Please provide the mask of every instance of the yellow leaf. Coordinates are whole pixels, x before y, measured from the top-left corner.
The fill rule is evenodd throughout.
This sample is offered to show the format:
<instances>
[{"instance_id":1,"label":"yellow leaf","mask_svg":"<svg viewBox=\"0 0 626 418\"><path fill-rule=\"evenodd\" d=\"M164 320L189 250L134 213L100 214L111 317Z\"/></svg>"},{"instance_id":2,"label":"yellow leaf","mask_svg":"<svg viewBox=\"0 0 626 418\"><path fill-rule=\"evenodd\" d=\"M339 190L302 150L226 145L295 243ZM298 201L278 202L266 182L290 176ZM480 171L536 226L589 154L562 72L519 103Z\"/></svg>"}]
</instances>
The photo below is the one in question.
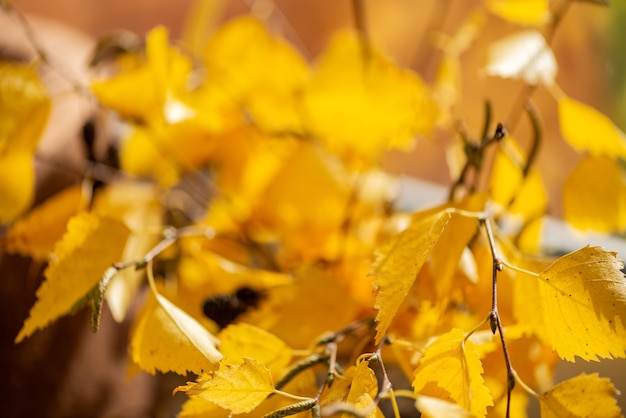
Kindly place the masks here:
<instances>
[{"instance_id":1,"label":"yellow leaf","mask_svg":"<svg viewBox=\"0 0 626 418\"><path fill-rule=\"evenodd\" d=\"M264 364L252 358L245 358L242 364L234 365L226 365L224 369L217 371L211 379L200 381L194 385L177 388L191 395L196 395L221 407L229 410L234 414L242 414L252 411L264 401L274 390L271 374Z\"/></svg>"},{"instance_id":2,"label":"yellow leaf","mask_svg":"<svg viewBox=\"0 0 626 418\"><path fill-rule=\"evenodd\" d=\"M378 409L374 405L373 399L376 395L378 391L378 383L374 371L369 366L369 361L361 361L357 364L346 400L349 403L354 404L357 411L361 412L370 411L363 417L372 418L380 417ZM352 415L344 414L342 418L347 418Z\"/></svg>"},{"instance_id":3,"label":"yellow leaf","mask_svg":"<svg viewBox=\"0 0 626 418\"><path fill-rule=\"evenodd\" d=\"M15 223L6 236L6 248L8 252L16 252L24 256L29 256L38 260L46 260L50 254L54 245L62 236L65 231L68 220L78 213L82 205L82 195L81 186L77 185L66 188L35 208L24 217Z\"/></svg>"},{"instance_id":4,"label":"yellow leaf","mask_svg":"<svg viewBox=\"0 0 626 418\"><path fill-rule=\"evenodd\" d=\"M118 219L123 222L132 232L127 242L121 261L126 261L140 259L155 245L160 238L160 234L155 233L163 224L163 211L156 186L149 184L132 181L120 181L108 185L96 194L93 204L93 211L98 214ZM145 271L127 268L117 272L107 288L106 297L113 318L118 322L123 321L140 284L145 276Z\"/></svg>"},{"instance_id":5,"label":"yellow leaf","mask_svg":"<svg viewBox=\"0 0 626 418\"><path fill-rule=\"evenodd\" d=\"M54 247L54 257L45 272L46 279L37 291L37 300L16 339L17 344L37 330L44 327L61 316L69 313L75 303L95 286L99 281L107 268L120 259L125 246L129 231L121 222L110 218L102 218L92 214L82 213L70 219L65 235Z\"/></svg>"},{"instance_id":6,"label":"yellow leaf","mask_svg":"<svg viewBox=\"0 0 626 418\"><path fill-rule=\"evenodd\" d=\"M485 416L487 412L487 407L493 405L492 398L484 382L482 375L483 371L478 352L470 340L463 342L464 335L460 329L454 329L440 337L427 347L414 374L413 387L416 394L424 395L444 400L458 405L475 416Z\"/></svg>"},{"instance_id":7,"label":"yellow leaf","mask_svg":"<svg viewBox=\"0 0 626 418\"><path fill-rule=\"evenodd\" d=\"M410 226L377 251L377 258L372 267L372 273L376 275L373 286L377 292L376 296L375 307L378 311L376 317L377 327L376 344L381 341L423 265L451 218L452 214L439 210L434 212L418 213L413 219Z\"/></svg>"},{"instance_id":8,"label":"yellow leaf","mask_svg":"<svg viewBox=\"0 0 626 418\"><path fill-rule=\"evenodd\" d=\"M423 82L415 73L399 68L388 61L370 45L365 45L355 32L341 32L333 38L330 44L317 62L317 69L303 96L302 111L307 130L322 141L331 151L347 158L349 162L362 162L369 164L379 157L381 152L390 148L408 149L412 147L417 133L426 133L433 127L436 117L435 106Z\"/></svg>"},{"instance_id":9,"label":"yellow leaf","mask_svg":"<svg viewBox=\"0 0 626 418\"><path fill-rule=\"evenodd\" d=\"M419 395L415 401L416 406L421 413L421 416L425 418L437 418L441 417L454 418L468 418L472 417L471 413L460 407L459 405L429 396Z\"/></svg>"},{"instance_id":10,"label":"yellow leaf","mask_svg":"<svg viewBox=\"0 0 626 418\"><path fill-rule=\"evenodd\" d=\"M623 132L612 123L610 119L593 108L564 95L558 99L559 124L563 138L578 151L586 151L595 156L605 156L613 158L626 158L626 138Z\"/></svg>"},{"instance_id":11,"label":"yellow leaf","mask_svg":"<svg viewBox=\"0 0 626 418\"><path fill-rule=\"evenodd\" d=\"M436 296L443 306L449 300L453 274L455 273L464 250L469 242L478 230L479 224L477 219L453 213L448 222L445 229L441 234L431 253L431 259L428 267L431 276L437 278L434 284ZM458 208L472 212L481 212L484 208L486 201L486 196L482 194L476 194L470 196L458 205Z\"/></svg>"},{"instance_id":12,"label":"yellow leaf","mask_svg":"<svg viewBox=\"0 0 626 418\"><path fill-rule=\"evenodd\" d=\"M621 270L624 266L622 261L617 258L615 253L605 251L600 247L588 246L562 257L539 274L539 299L529 299L525 302L536 307L537 301L545 324L547 340L562 358L572 361L578 356L585 360L597 360L597 358L626 357L626 280Z\"/></svg>"},{"instance_id":13,"label":"yellow leaf","mask_svg":"<svg viewBox=\"0 0 626 418\"><path fill-rule=\"evenodd\" d=\"M566 221L576 228L583 230L594 230L604 232L620 232L626 230L626 179L621 168L617 162L607 157L599 157L587 156L572 170L565 183L563 193L563 216Z\"/></svg>"},{"instance_id":14,"label":"yellow leaf","mask_svg":"<svg viewBox=\"0 0 626 418\"><path fill-rule=\"evenodd\" d=\"M619 394L608 378L601 378L595 373L590 375L582 374L566 381L562 382L543 394L539 398L542 418L581 418L586 417L609 418L617 418L623 416L614 396Z\"/></svg>"},{"instance_id":15,"label":"yellow leaf","mask_svg":"<svg viewBox=\"0 0 626 418\"><path fill-rule=\"evenodd\" d=\"M338 231L345 220L349 196L347 177L340 167L337 167L323 150L308 142L303 142L285 162L263 193L254 213L253 222L262 230L274 233L280 241L286 256L291 255L308 260L323 258L332 259L336 257L330 244L330 238ZM315 198L311 198L311 191L315 191Z\"/></svg>"},{"instance_id":16,"label":"yellow leaf","mask_svg":"<svg viewBox=\"0 0 626 418\"><path fill-rule=\"evenodd\" d=\"M278 378L285 368L290 362L292 357L291 350L282 340L270 333L262 329L252 325L244 323L230 325L218 334L218 338L221 342L220 351L225 357L224 361L230 364L239 364L244 361L244 357L253 358L263 363L272 372L272 376Z\"/></svg>"},{"instance_id":17,"label":"yellow leaf","mask_svg":"<svg viewBox=\"0 0 626 418\"><path fill-rule=\"evenodd\" d=\"M34 198L35 184L35 174L34 165L31 154L20 152L16 152L8 155L0 156L0 225L13 221L30 206Z\"/></svg>"},{"instance_id":18,"label":"yellow leaf","mask_svg":"<svg viewBox=\"0 0 626 418\"><path fill-rule=\"evenodd\" d=\"M130 350L133 361L144 370L152 374L157 370L164 372L171 371L183 375L190 371L199 375L204 371L209 371L217 368L222 357L216 347L220 341L211 334L194 319L159 294L151 295L136 319L131 334Z\"/></svg>"},{"instance_id":19,"label":"yellow leaf","mask_svg":"<svg viewBox=\"0 0 626 418\"><path fill-rule=\"evenodd\" d=\"M361 308L352 298L343 284L329 272L317 267L307 266L296 270L293 286L283 289L274 289L278 296L282 294L282 299L277 299L273 308L276 317L267 329L287 343L290 347L303 349L309 347L310 342L328 331L340 329L356 320ZM259 323L264 320L265 312L261 309L249 315L249 321ZM314 319L304 324L302 318L310 317L311 312L315 312Z\"/></svg>"},{"instance_id":20,"label":"yellow leaf","mask_svg":"<svg viewBox=\"0 0 626 418\"><path fill-rule=\"evenodd\" d=\"M13 221L31 205L34 196L35 178L33 155L47 122L51 107L51 102L40 79L34 66L0 61L0 120L0 225Z\"/></svg>"},{"instance_id":21,"label":"yellow leaf","mask_svg":"<svg viewBox=\"0 0 626 418\"><path fill-rule=\"evenodd\" d=\"M259 20L249 17L244 17L230 21L220 29L205 47L205 58L208 71L210 75L209 85L225 90L233 102L242 103L254 121L263 129L272 132L301 131L301 123L296 111L295 101L308 78L309 68L304 60L293 47L283 40L272 36Z\"/></svg>"},{"instance_id":22,"label":"yellow leaf","mask_svg":"<svg viewBox=\"0 0 626 418\"><path fill-rule=\"evenodd\" d=\"M521 79L532 85L542 84L547 85L552 85L557 72L557 64L553 53L546 43L545 38L537 30L529 30L516 33L496 42L490 47L488 61L486 68L487 74L498 77Z\"/></svg>"},{"instance_id":23,"label":"yellow leaf","mask_svg":"<svg viewBox=\"0 0 626 418\"><path fill-rule=\"evenodd\" d=\"M23 153L33 156L48 118L51 108L51 102L34 66L0 61L0 116L0 157L13 153ZM4 201L4 195L0 195ZM2 179L7 179L3 175Z\"/></svg>"},{"instance_id":24,"label":"yellow leaf","mask_svg":"<svg viewBox=\"0 0 626 418\"><path fill-rule=\"evenodd\" d=\"M122 142L120 150L120 163L122 168L129 173L141 177L153 176L163 187L172 186L178 179L178 168L172 155L166 155L165 151L158 141L160 138L151 131L143 127L136 127L130 133Z\"/></svg>"},{"instance_id":25,"label":"yellow leaf","mask_svg":"<svg viewBox=\"0 0 626 418\"><path fill-rule=\"evenodd\" d=\"M548 0L485 0L485 6L490 12L510 22L518 24L527 25L539 26L548 22L550 18L549 4Z\"/></svg>"},{"instance_id":26,"label":"yellow leaf","mask_svg":"<svg viewBox=\"0 0 626 418\"><path fill-rule=\"evenodd\" d=\"M186 90L187 79L192 67L191 61L169 45L167 30L163 27L156 27L146 35L146 60L140 63L137 67L126 71L108 80L94 82L91 87L93 92L103 104L119 112L122 116L145 121L164 117L166 101L170 99L172 94Z\"/></svg>"}]
</instances>

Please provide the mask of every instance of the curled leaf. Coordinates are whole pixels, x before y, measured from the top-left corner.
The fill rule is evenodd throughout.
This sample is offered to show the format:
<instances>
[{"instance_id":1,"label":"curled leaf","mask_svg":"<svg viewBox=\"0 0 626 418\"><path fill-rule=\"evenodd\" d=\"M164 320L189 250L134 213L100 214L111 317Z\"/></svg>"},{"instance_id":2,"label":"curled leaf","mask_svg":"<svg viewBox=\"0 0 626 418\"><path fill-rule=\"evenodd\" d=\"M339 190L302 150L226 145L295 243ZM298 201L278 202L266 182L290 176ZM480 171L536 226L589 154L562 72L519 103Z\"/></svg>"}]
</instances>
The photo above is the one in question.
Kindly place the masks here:
<instances>
[{"instance_id":1,"label":"curled leaf","mask_svg":"<svg viewBox=\"0 0 626 418\"><path fill-rule=\"evenodd\" d=\"M538 31L529 30L513 34L495 43L490 47L488 62L486 69L487 74L498 77L521 79L531 85L543 84L552 85L557 72L557 64L553 52L548 46L543 36Z\"/></svg>"}]
</instances>

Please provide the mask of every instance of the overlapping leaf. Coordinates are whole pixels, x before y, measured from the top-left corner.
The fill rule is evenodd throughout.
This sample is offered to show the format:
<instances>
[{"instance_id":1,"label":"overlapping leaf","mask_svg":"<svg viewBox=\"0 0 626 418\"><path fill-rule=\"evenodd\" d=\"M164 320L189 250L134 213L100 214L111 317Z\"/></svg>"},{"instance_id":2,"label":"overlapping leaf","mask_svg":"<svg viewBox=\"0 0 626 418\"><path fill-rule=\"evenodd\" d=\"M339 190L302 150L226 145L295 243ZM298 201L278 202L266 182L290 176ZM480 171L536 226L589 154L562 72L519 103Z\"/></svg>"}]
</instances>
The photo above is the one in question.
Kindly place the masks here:
<instances>
[{"instance_id":1,"label":"overlapping leaf","mask_svg":"<svg viewBox=\"0 0 626 418\"><path fill-rule=\"evenodd\" d=\"M207 380L202 380L197 383L177 388L177 391L184 391L191 395L198 396L230 411L234 414L242 414L252 411L264 401L274 390L271 374L264 364L252 358L245 358L242 364L236 365L226 365L224 369L215 372L214 376Z\"/></svg>"},{"instance_id":2,"label":"overlapping leaf","mask_svg":"<svg viewBox=\"0 0 626 418\"><path fill-rule=\"evenodd\" d=\"M427 347L414 374L413 386L415 393L432 397L456 404L474 416L485 416L487 412L487 407L493 405L492 398L484 382L482 375L483 371L478 352L471 341L464 341L464 333L458 329L454 329L440 337Z\"/></svg>"},{"instance_id":3,"label":"overlapping leaf","mask_svg":"<svg viewBox=\"0 0 626 418\"><path fill-rule=\"evenodd\" d=\"M388 61L371 45L367 45L355 32L343 32L336 35L317 62L317 69L305 91L302 104L305 128L325 143L331 151L353 162L370 164L384 149L393 148L407 149L412 146L416 133L426 133L435 123L436 111L427 89L417 74L399 68Z\"/></svg>"},{"instance_id":4,"label":"overlapping leaf","mask_svg":"<svg viewBox=\"0 0 626 418\"><path fill-rule=\"evenodd\" d=\"M376 277L373 285L376 292L375 308L379 311L376 316L377 328L376 342L381 341L418 274L434 246L445 229L452 216L448 211L433 211L415 216L408 228L399 234L377 252L377 258L372 267L372 272Z\"/></svg>"},{"instance_id":5,"label":"overlapping leaf","mask_svg":"<svg viewBox=\"0 0 626 418\"><path fill-rule=\"evenodd\" d=\"M63 190L32 210L24 217L15 223L5 238L7 252L14 252L40 260L44 260L48 258L55 244L62 236L66 229L67 223L71 217L77 214L81 206L81 186L74 186Z\"/></svg>"},{"instance_id":6,"label":"overlapping leaf","mask_svg":"<svg viewBox=\"0 0 626 418\"><path fill-rule=\"evenodd\" d=\"M623 416L614 396L619 393L611 383L609 379L601 378L596 374L582 374L561 383L544 393L539 398L542 418L560 418L564 417L573 418L593 417L602 418L617 418Z\"/></svg>"},{"instance_id":7,"label":"overlapping leaf","mask_svg":"<svg viewBox=\"0 0 626 418\"><path fill-rule=\"evenodd\" d=\"M61 316L69 313L76 302L90 291L100 280L103 274L112 263L119 261L125 246L129 231L121 222L111 218L101 217L87 213L82 213L69 220L67 231L54 248L54 257L45 272L46 279L37 291L37 300L16 339L18 343L30 335L36 330L44 327Z\"/></svg>"}]
</instances>

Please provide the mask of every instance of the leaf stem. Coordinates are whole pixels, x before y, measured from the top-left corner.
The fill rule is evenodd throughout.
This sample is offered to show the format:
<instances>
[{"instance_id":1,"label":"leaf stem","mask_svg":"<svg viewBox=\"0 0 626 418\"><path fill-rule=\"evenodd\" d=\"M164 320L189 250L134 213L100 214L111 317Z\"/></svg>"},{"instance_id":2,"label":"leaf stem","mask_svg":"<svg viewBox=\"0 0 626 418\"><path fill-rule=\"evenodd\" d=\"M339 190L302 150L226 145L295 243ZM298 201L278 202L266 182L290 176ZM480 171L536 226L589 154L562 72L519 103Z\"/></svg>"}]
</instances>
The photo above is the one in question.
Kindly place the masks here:
<instances>
[{"instance_id":1,"label":"leaf stem","mask_svg":"<svg viewBox=\"0 0 626 418\"><path fill-rule=\"evenodd\" d=\"M275 388L273 393L277 395L281 395L295 400L304 401L313 399L314 398L300 396L296 395L276 389Z\"/></svg>"}]
</instances>

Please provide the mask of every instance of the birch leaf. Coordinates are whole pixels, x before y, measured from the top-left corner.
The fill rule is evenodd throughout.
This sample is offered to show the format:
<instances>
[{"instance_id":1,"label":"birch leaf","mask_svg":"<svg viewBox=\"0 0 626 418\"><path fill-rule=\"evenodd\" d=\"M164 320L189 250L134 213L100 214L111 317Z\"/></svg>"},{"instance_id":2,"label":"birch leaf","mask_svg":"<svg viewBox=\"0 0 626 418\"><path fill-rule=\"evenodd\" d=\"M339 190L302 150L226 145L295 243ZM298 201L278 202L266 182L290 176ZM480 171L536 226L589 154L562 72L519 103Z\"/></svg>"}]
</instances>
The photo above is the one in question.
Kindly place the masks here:
<instances>
[{"instance_id":1,"label":"birch leaf","mask_svg":"<svg viewBox=\"0 0 626 418\"><path fill-rule=\"evenodd\" d=\"M560 258L539 274L539 307L545 323L546 339L563 359L574 361L574 357L578 356L585 360L595 360L599 358L626 357L626 281L621 270L624 266L622 261L612 252L608 252L599 247L588 246ZM531 305L533 300L527 300Z\"/></svg>"},{"instance_id":2,"label":"birch leaf","mask_svg":"<svg viewBox=\"0 0 626 418\"><path fill-rule=\"evenodd\" d=\"M133 361L143 369L152 374L158 370L164 372L171 371L183 375L190 371L197 374L207 371L216 369L222 357L216 347L220 342L194 319L161 295L151 296L138 316L132 331L130 346Z\"/></svg>"},{"instance_id":3,"label":"birch leaf","mask_svg":"<svg viewBox=\"0 0 626 418\"><path fill-rule=\"evenodd\" d=\"M614 125L608 117L591 107L564 95L558 101L559 126L564 139L574 148L579 151L586 151L595 156L607 156L613 158L626 158L626 135Z\"/></svg>"},{"instance_id":4,"label":"birch leaf","mask_svg":"<svg viewBox=\"0 0 626 418\"><path fill-rule=\"evenodd\" d=\"M261 328L244 323L230 325L219 333L218 338L221 342L220 351L225 357L225 360L230 364L239 364L243 362L245 357L254 358L266 365L274 377L279 377L279 375L289 363L292 357L290 348L279 338Z\"/></svg>"},{"instance_id":5,"label":"birch leaf","mask_svg":"<svg viewBox=\"0 0 626 418\"><path fill-rule=\"evenodd\" d=\"M417 74L395 66L370 45L366 45L355 32L341 32L335 36L317 62L317 69L304 93L302 104L303 118L308 129L332 151L349 159L362 159L369 162L378 157L381 151L391 148L410 149L414 142L416 134L428 132L434 126L436 115L435 105L426 86Z\"/></svg>"},{"instance_id":6,"label":"birch leaf","mask_svg":"<svg viewBox=\"0 0 626 418\"><path fill-rule=\"evenodd\" d=\"M434 213L422 214L415 217L408 228L393 238L391 242L377 251L377 258L372 267L372 273L376 275L373 285L377 292L376 296L375 307L378 311L376 318L377 325L376 344L381 341L423 265L451 218L451 214L444 211L438 211Z\"/></svg>"},{"instance_id":7,"label":"birch leaf","mask_svg":"<svg viewBox=\"0 0 626 418\"><path fill-rule=\"evenodd\" d=\"M195 384L177 388L177 390L185 391L190 395L196 395L230 411L234 414L241 414L250 412L262 403L274 390L271 374L264 364L252 358L245 358L243 363L238 365L226 365L224 369L216 372L213 378L209 380L202 380Z\"/></svg>"},{"instance_id":8,"label":"birch leaf","mask_svg":"<svg viewBox=\"0 0 626 418\"><path fill-rule=\"evenodd\" d=\"M5 238L7 252L14 252L40 260L47 260L55 244L62 236L66 229L67 223L72 216L76 215L81 207L81 187L77 185L65 189L35 208L15 223Z\"/></svg>"},{"instance_id":9,"label":"birch leaf","mask_svg":"<svg viewBox=\"0 0 626 418\"><path fill-rule=\"evenodd\" d=\"M416 394L429 396L459 405L465 410L471 412L472 416L486 416L487 407L493 405L491 396L482 376L483 369L476 346L469 340L463 343L464 335L460 329L454 329L440 337L427 347L414 374L413 387Z\"/></svg>"},{"instance_id":10,"label":"birch leaf","mask_svg":"<svg viewBox=\"0 0 626 418\"><path fill-rule=\"evenodd\" d=\"M539 397L541 414L541 418L581 418L585 417L608 418L617 418L623 416L614 396L619 393L607 378L601 378L595 373L590 375L582 374L557 385Z\"/></svg>"},{"instance_id":11,"label":"birch leaf","mask_svg":"<svg viewBox=\"0 0 626 418\"><path fill-rule=\"evenodd\" d=\"M544 37L535 29L516 33L495 43L490 47L488 62L486 69L487 74L498 77L521 79L532 85L542 84L549 85L553 84L557 71L557 64L553 53L546 43Z\"/></svg>"},{"instance_id":12,"label":"birch leaf","mask_svg":"<svg viewBox=\"0 0 626 418\"><path fill-rule=\"evenodd\" d=\"M70 312L75 303L90 291L100 280L103 274L111 264L119 260L125 246L129 231L121 222L110 218L103 218L87 213L82 213L69 220L68 229L66 233L55 247L54 252L55 257L50 263L44 274L46 279L37 291L37 300L15 341L18 343L38 329L43 328L60 317Z\"/></svg>"},{"instance_id":13,"label":"birch leaf","mask_svg":"<svg viewBox=\"0 0 626 418\"><path fill-rule=\"evenodd\" d=\"M587 156L577 165L567 178L563 190L563 216L566 221L576 228L583 230L593 230L601 232L620 232L626 230L626 179L618 163L610 158Z\"/></svg>"}]
</instances>

